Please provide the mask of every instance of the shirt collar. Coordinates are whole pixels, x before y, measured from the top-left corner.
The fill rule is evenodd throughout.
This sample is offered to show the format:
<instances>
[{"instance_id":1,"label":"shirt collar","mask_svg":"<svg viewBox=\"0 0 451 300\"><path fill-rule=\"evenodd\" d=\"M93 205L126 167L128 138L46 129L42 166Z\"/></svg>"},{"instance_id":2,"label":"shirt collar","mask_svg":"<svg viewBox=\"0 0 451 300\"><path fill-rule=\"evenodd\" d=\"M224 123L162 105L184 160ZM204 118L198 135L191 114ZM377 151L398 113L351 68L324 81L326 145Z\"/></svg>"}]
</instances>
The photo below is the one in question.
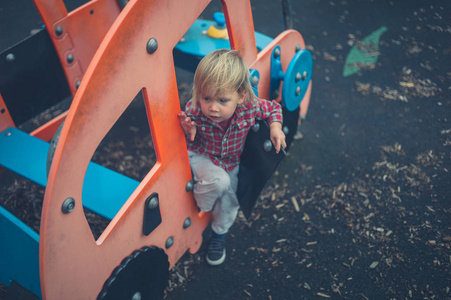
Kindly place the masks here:
<instances>
[{"instance_id":1,"label":"shirt collar","mask_svg":"<svg viewBox=\"0 0 451 300\"><path fill-rule=\"evenodd\" d=\"M229 127L240 121L244 116L245 118L246 112L253 106L252 101L245 101L244 103L238 106L237 107L235 113L232 115L231 120L229 124ZM194 105L191 99L189 104L193 107L193 111L196 116L198 116L201 121L209 123L216 127L216 126L222 129L219 125L218 123L214 122L208 118L203 114L201 110L200 105Z\"/></svg>"}]
</instances>

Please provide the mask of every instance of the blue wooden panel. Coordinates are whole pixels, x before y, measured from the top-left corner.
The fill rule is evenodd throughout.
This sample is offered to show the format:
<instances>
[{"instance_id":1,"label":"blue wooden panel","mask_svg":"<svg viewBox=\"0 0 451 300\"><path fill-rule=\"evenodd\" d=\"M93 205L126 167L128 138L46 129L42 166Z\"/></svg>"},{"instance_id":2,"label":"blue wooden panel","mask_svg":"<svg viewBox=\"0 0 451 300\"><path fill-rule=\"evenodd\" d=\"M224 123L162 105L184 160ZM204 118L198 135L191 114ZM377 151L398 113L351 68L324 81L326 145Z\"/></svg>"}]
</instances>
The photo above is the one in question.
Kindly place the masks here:
<instances>
[{"instance_id":1,"label":"blue wooden panel","mask_svg":"<svg viewBox=\"0 0 451 300\"><path fill-rule=\"evenodd\" d=\"M11 170L42 186L46 186L47 179L46 176L46 161L49 143L43 141L29 135L15 128L11 127L0 134L0 164L6 168Z\"/></svg>"},{"instance_id":2,"label":"blue wooden panel","mask_svg":"<svg viewBox=\"0 0 451 300\"><path fill-rule=\"evenodd\" d=\"M35 294L40 297L41 293L39 275L39 235L10 213L0 206L0 281L8 287L13 280L18 283Z\"/></svg>"},{"instance_id":3,"label":"blue wooden panel","mask_svg":"<svg viewBox=\"0 0 451 300\"><path fill-rule=\"evenodd\" d=\"M211 38L201 32L208 30L209 27L215 23L214 21L204 20L196 20L193 24L184 35L184 39L175 45L175 49L191 56L196 57L203 57L215 50L224 48L226 49L230 49L230 44L229 40ZM274 39L258 32L255 32L256 45L259 52L266 47Z\"/></svg>"},{"instance_id":4,"label":"blue wooden panel","mask_svg":"<svg viewBox=\"0 0 451 300\"><path fill-rule=\"evenodd\" d=\"M82 194L83 200L83 206L110 220L114 217L122 206L139 184L139 182L116 172L99 165L91 162L88 167L85 177Z\"/></svg>"},{"instance_id":5,"label":"blue wooden panel","mask_svg":"<svg viewBox=\"0 0 451 300\"><path fill-rule=\"evenodd\" d=\"M139 182L97 164L90 162L85 176L82 194L84 207L106 218L111 220L116 214L134 190L138 187ZM19 130L11 127L0 134L0 165L40 185L45 187L47 182L46 171L47 153L50 144Z\"/></svg>"}]
</instances>

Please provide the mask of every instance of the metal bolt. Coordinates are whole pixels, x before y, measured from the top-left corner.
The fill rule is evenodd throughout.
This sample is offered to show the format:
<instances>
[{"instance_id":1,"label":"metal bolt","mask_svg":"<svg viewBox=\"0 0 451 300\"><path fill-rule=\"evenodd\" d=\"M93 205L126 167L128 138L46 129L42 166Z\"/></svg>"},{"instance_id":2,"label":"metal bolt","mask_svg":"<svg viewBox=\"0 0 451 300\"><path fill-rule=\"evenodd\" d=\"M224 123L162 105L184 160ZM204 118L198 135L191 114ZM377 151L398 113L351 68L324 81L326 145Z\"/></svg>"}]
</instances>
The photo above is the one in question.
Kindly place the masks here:
<instances>
[{"instance_id":1,"label":"metal bolt","mask_svg":"<svg viewBox=\"0 0 451 300\"><path fill-rule=\"evenodd\" d=\"M298 72L295 77L295 82L297 82L302 79L302 74L301 76L300 72Z\"/></svg>"},{"instance_id":2,"label":"metal bolt","mask_svg":"<svg viewBox=\"0 0 451 300\"><path fill-rule=\"evenodd\" d=\"M67 61L68 63L72 63L74 59L74 56L71 54L70 53L67 57Z\"/></svg>"},{"instance_id":3,"label":"metal bolt","mask_svg":"<svg viewBox=\"0 0 451 300\"><path fill-rule=\"evenodd\" d=\"M57 26L55 29L55 32L57 36L60 36L63 32L63 28L61 26Z\"/></svg>"},{"instance_id":4,"label":"metal bolt","mask_svg":"<svg viewBox=\"0 0 451 300\"><path fill-rule=\"evenodd\" d=\"M147 48L146 48L148 53L151 54L153 54L158 48L158 43L156 39L155 38L151 38L151 40L150 38L147 44Z\"/></svg>"},{"instance_id":5,"label":"metal bolt","mask_svg":"<svg viewBox=\"0 0 451 300\"><path fill-rule=\"evenodd\" d=\"M274 52L274 57L277 58L280 56L280 48L276 48Z\"/></svg>"},{"instance_id":6,"label":"metal bolt","mask_svg":"<svg viewBox=\"0 0 451 300\"><path fill-rule=\"evenodd\" d=\"M15 59L15 55L11 53L10 53L6 55L6 61L9 63L14 61Z\"/></svg>"},{"instance_id":7,"label":"metal bolt","mask_svg":"<svg viewBox=\"0 0 451 300\"><path fill-rule=\"evenodd\" d=\"M78 80L75 85L76 89L78 89L79 85L80 87L81 82L82 81Z\"/></svg>"},{"instance_id":8,"label":"metal bolt","mask_svg":"<svg viewBox=\"0 0 451 300\"><path fill-rule=\"evenodd\" d=\"M259 123L255 123L252 127L253 128L251 128L253 132L258 132L260 128L260 124Z\"/></svg>"},{"instance_id":9,"label":"metal bolt","mask_svg":"<svg viewBox=\"0 0 451 300\"><path fill-rule=\"evenodd\" d=\"M289 134L289 128L287 126L283 126L282 131L283 129L284 134L287 135Z\"/></svg>"},{"instance_id":10,"label":"metal bolt","mask_svg":"<svg viewBox=\"0 0 451 300\"><path fill-rule=\"evenodd\" d=\"M251 80L252 87L253 86L254 86L258 85L259 81L259 80L258 76L253 76Z\"/></svg>"},{"instance_id":11,"label":"metal bolt","mask_svg":"<svg viewBox=\"0 0 451 300\"><path fill-rule=\"evenodd\" d=\"M191 223L191 221L189 217L187 218L186 218L183 224L183 229L185 229L189 227L190 227Z\"/></svg>"},{"instance_id":12,"label":"metal bolt","mask_svg":"<svg viewBox=\"0 0 451 300\"><path fill-rule=\"evenodd\" d=\"M6 132L5 135L7 136L11 136L12 133L10 132Z\"/></svg>"},{"instance_id":13,"label":"metal bolt","mask_svg":"<svg viewBox=\"0 0 451 300\"><path fill-rule=\"evenodd\" d=\"M186 38L184 37L183 36L180 40L181 43L186 42Z\"/></svg>"},{"instance_id":14,"label":"metal bolt","mask_svg":"<svg viewBox=\"0 0 451 300\"><path fill-rule=\"evenodd\" d=\"M188 192L192 191L194 187L194 183L193 180L190 180L186 185L185 190Z\"/></svg>"},{"instance_id":15,"label":"metal bolt","mask_svg":"<svg viewBox=\"0 0 451 300\"><path fill-rule=\"evenodd\" d=\"M148 202L148 209L152 210L153 209L157 208L159 203L158 198L155 196L153 196Z\"/></svg>"},{"instance_id":16,"label":"metal bolt","mask_svg":"<svg viewBox=\"0 0 451 300\"><path fill-rule=\"evenodd\" d=\"M295 52L297 52L301 49L300 44L297 44L295 47Z\"/></svg>"},{"instance_id":17,"label":"metal bolt","mask_svg":"<svg viewBox=\"0 0 451 300\"><path fill-rule=\"evenodd\" d=\"M307 71L304 71L302 75L302 79L305 80L306 79L308 75Z\"/></svg>"},{"instance_id":18,"label":"metal bolt","mask_svg":"<svg viewBox=\"0 0 451 300\"><path fill-rule=\"evenodd\" d=\"M66 214L72 212L74 210L75 204L75 200L73 198L69 197L70 198L65 199L62 205L62 212Z\"/></svg>"},{"instance_id":19,"label":"metal bolt","mask_svg":"<svg viewBox=\"0 0 451 300\"><path fill-rule=\"evenodd\" d=\"M297 87L295 92L296 96L300 95L301 91L301 89L299 86Z\"/></svg>"},{"instance_id":20,"label":"metal bolt","mask_svg":"<svg viewBox=\"0 0 451 300\"><path fill-rule=\"evenodd\" d=\"M141 294L140 292L136 292L132 297L131 300L141 300L142 298Z\"/></svg>"},{"instance_id":21,"label":"metal bolt","mask_svg":"<svg viewBox=\"0 0 451 300\"><path fill-rule=\"evenodd\" d=\"M174 243L174 241L173 237L169 237L166 242L165 245L166 248L170 248Z\"/></svg>"},{"instance_id":22,"label":"metal bolt","mask_svg":"<svg viewBox=\"0 0 451 300\"><path fill-rule=\"evenodd\" d=\"M263 145L264 150L267 152L271 151L272 147L272 142L269 140L265 140L264 144Z\"/></svg>"}]
</instances>

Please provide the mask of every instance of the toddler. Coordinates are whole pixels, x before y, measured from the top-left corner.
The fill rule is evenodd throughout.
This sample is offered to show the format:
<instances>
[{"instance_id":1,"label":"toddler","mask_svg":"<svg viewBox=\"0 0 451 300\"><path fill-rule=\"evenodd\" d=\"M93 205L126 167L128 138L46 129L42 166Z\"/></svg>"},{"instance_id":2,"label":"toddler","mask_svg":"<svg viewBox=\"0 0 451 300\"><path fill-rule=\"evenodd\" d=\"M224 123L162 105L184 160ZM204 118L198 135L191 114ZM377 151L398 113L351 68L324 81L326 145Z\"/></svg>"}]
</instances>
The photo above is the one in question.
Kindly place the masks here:
<instances>
[{"instance_id":1,"label":"toddler","mask_svg":"<svg viewBox=\"0 0 451 300\"><path fill-rule=\"evenodd\" d=\"M255 96L252 90L249 79L249 69L243 58L234 50L221 49L212 52L203 58L197 67L194 78L193 97L187 104L184 112L179 114L180 123L187 137L189 159L195 182L194 196L198 206L204 212L212 211L212 235L209 241L206 259L210 265L218 265L224 262L226 255L224 237L236 219L239 207L239 203L236 195L240 158L247 134L257 120L266 119L270 125L270 138L277 152L286 147L285 136L282 130L282 111L279 103L260 99Z\"/></svg>"}]
</instances>

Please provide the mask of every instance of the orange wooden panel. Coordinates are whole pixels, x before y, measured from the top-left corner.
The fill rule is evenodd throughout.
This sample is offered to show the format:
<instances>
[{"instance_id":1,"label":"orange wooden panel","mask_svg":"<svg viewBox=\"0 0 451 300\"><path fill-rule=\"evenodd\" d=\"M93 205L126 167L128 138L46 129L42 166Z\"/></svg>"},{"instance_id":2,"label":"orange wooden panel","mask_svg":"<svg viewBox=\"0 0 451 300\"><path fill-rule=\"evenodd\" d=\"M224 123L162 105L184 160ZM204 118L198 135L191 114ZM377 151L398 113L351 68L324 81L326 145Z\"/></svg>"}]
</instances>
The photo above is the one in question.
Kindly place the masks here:
<instances>
[{"instance_id":1,"label":"orange wooden panel","mask_svg":"<svg viewBox=\"0 0 451 300\"><path fill-rule=\"evenodd\" d=\"M15 125L12 119L8 109L0 93L0 132L2 132L8 128L11 127L15 127Z\"/></svg>"},{"instance_id":2,"label":"orange wooden panel","mask_svg":"<svg viewBox=\"0 0 451 300\"><path fill-rule=\"evenodd\" d=\"M172 266L187 250L197 251L202 241L202 232L211 219L209 214L199 216L192 194L185 191L185 185L191 178L184 135L179 125L177 115L180 110L172 53L173 47L207 5L209 1L199 1L186 5L186 1L142 0L130 1L114 23L93 59L75 96L60 137L49 176L45 197L41 222L40 267L42 294L45 299L71 299L76 295L81 299L92 299L99 293L104 282L124 257L145 245L155 245L165 250L165 240L171 235L174 239L174 245L166 250ZM82 185L88 164L96 148L138 92L142 89L158 162L143 180L98 240L94 240L82 209ZM145 199L154 192L159 193L162 224L148 236L142 235L142 227ZM63 214L60 207L67 197L75 198L75 210L68 214ZM146 44L152 37L158 41L158 50L150 55L146 50ZM183 229L183 221L189 216L193 224L187 229Z\"/></svg>"},{"instance_id":3,"label":"orange wooden panel","mask_svg":"<svg viewBox=\"0 0 451 300\"><path fill-rule=\"evenodd\" d=\"M2 132L8 128L11 127L15 127L15 125L11 117L8 109L0 93L0 132ZM2 167L0 167L0 173L4 172L6 170Z\"/></svg>"},{"instance_id":4,"label":"orange wooden panel","mask_svg":"<svg viewBox=\"0 0 451 300\"><path fill-rule=\"evenodd\" d=\"M231 48L238 50L240 54L246 61L249 66L257 59L257 52L254 29L252 13L250 1L236 0L221 0L226 21L230 42Z\"/></svg>"},{"instance_id":5,"label":"orange wooden panel","mask_svg":"<svg viewBox=\"0 0 451 300\"><path fill-rule=\"evenodd\" d=\"M296 52L296 45L300 45L300 49L305 49L305 43L303 38L300 33L294 30L288 30L283 32L278 36L266 47L257 55L257 61L249 66L252 69L257 69L260 74L260 78L258 88L259 97L266 99L270 99L270 76L271 58L272 52L275 46L279 45L281 50L281 54L280 58L283 72L286 72L288 66ZM279 95L277 101L281 102L281 96Z\"/></svg>"},{"instance_id":6,"label":"orange wooden panel","mask_svg":"<svg viewBox=\"0 0 451 300\"><path fill-rule=\"evenodd\" d=\"M98 47L112 24L119 14L120 10L116 0L93 0L78 8L68 13L62 0L34 0L35 3L53 42L66 75L68 83L73 95L77 86L81 80ZM70 55L72 59L68 59Z\"/></svg>"},{"instance_id":7,"label":"orange wooden panel","mask_svg":"<svg viewBox=\"0 0 451 300\"><path fill-rule=\"evenodd\" d=\"M68 112L66 111L56 117L45 124L36 129L32 132L29 134L47 142L48 142L52 139L56 131L65 119Z\"/></svg>"},{"instance_id":8,"label":"orange wooden panel","mask_svg":"<svg viewBox=\"0 0 451 300\"><path fill-rule=\"evenodd\" d=\"M209 0L190 1L188 5L185 0L131 0L116 19L100 45L85 73L67 116L53 160L46 189L41 221L40 254L40 270L43 299L94 299L100 291L104 282L122 259L143 246L155 245L165 250L172 266L188 250L195 253L202 243L202 232L210 221L211 215L198 213L192 193L184 190L191 176L184 136L177 117L180 109L172 52L175 45L207 5ZM82 208L82 190L85 173L91 158L99 144L131 102L137 93L142 90L147 114L158 161L145 177L96 242L93 237ZM249 1L237 0L223 0L231 43L246 59L251 67L260 71L259 93L266 99L269 93L270 57L273 46L280 45L282 50L281 60L284 71L292 58L297 44L305 48L302 36L295 31L284 32L257 56ZM145 200L153 193L159 194L162 223L148 236L142 235L142 228ZM66 215L61 211L62 203L69 197L75 198L75 209ZM148 41L153 38L158 42L158 49L150 55L147 50ZM164 244L169 236L174 238L174 245L166 250ZM193 224L187 229L183 229L183 222L189 216ZM63 42L69 45L73 43L72 38Z\"/></svg>"}]
</instances>

